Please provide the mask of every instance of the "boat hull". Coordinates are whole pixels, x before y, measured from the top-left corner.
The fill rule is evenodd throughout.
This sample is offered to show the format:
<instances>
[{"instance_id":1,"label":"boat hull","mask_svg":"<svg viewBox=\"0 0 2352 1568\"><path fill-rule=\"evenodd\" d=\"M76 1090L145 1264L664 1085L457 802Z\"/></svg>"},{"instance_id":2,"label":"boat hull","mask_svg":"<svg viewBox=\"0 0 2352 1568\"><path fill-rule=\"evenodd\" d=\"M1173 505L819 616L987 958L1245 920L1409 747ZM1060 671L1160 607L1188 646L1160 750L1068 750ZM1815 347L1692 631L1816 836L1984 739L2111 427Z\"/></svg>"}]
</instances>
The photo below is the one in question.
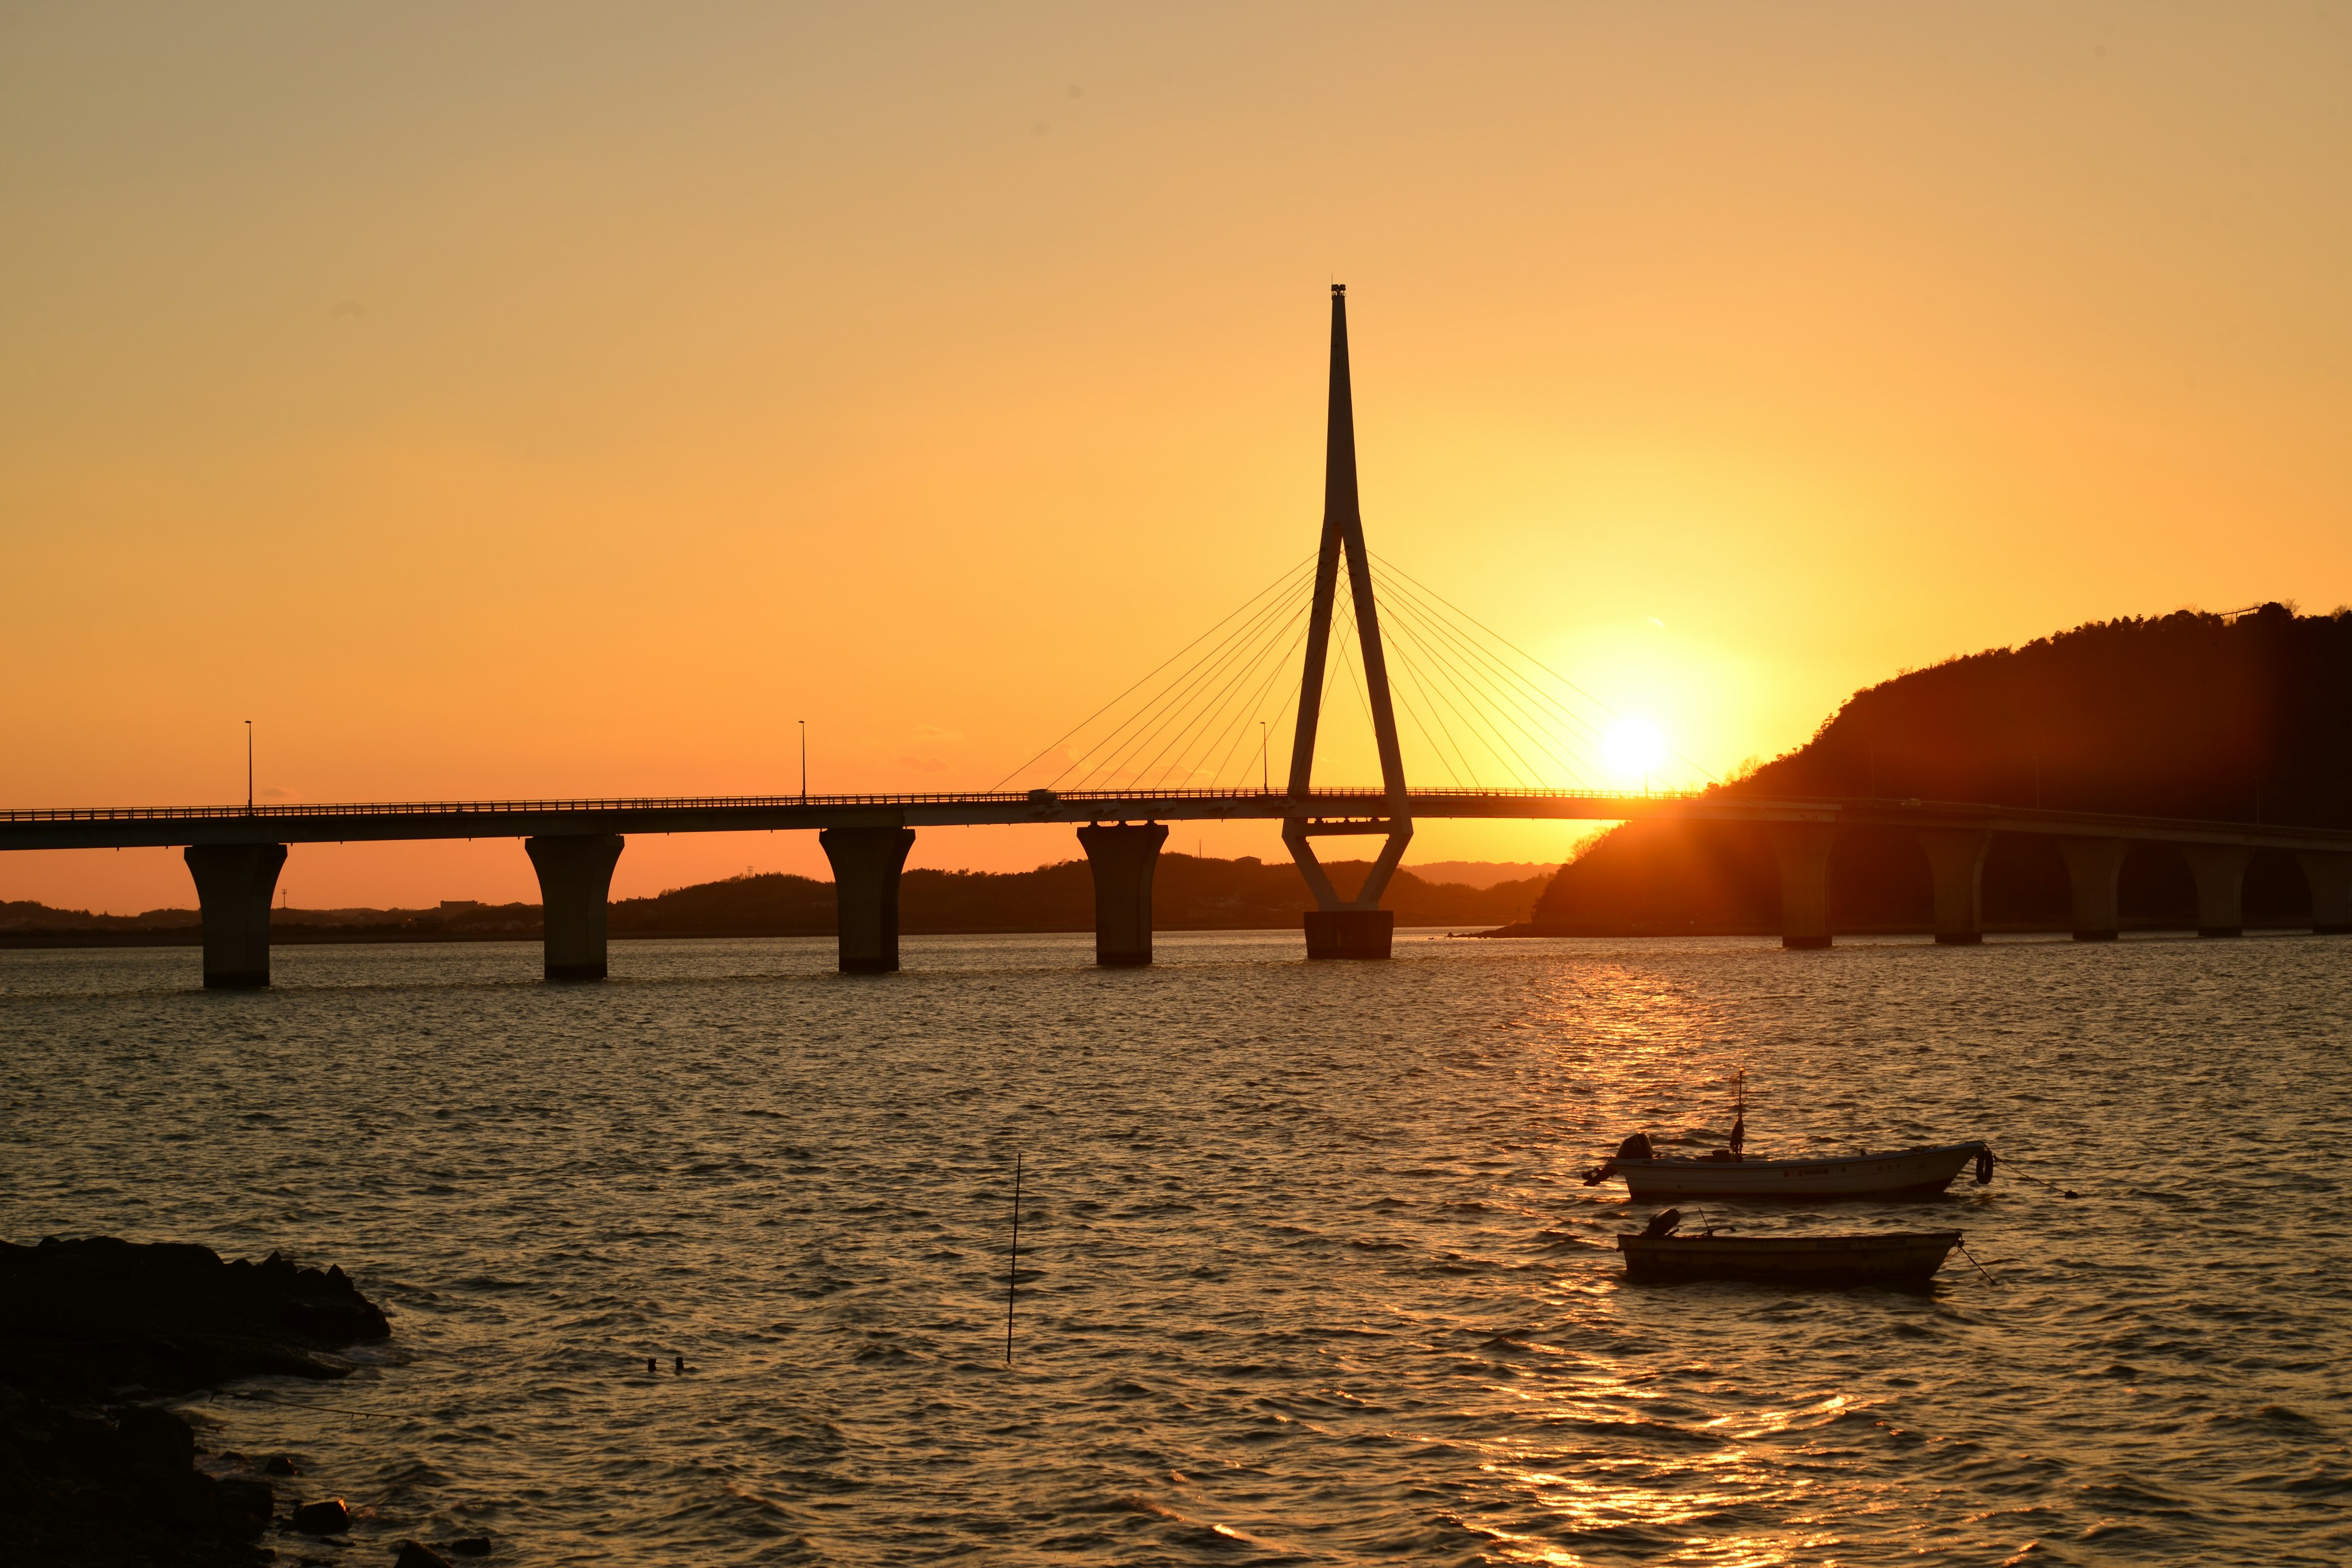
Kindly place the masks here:
<instances>
[{"instance_id":1,"label":"boat hull","mask_svg":"<svg viewBox=\"0 0 2352 1568\"><path fill-rule=\"evenodd\" d=\"M1818 1287L1879 1286L1925 1288L1962 1237L1960 1231L1811 1237L1645 1237L1622 1234L1617 1240L1630 1279L1646 1283L1705 1279L1740 1279Z\"/></svg>"},{"instance_id":2,"label":"boat hull","mask_svg":"<svg viewBox=\"0 0 2352 1568\"><path fill-rule=\"evenodd\" d=\"M1601 1169L1625 1180L1631 1197L1637 1201L1909 1198L1938 1195L1987 1147L1980 1142L1836 1159L1715 1161L1677 1159L1610 1160Z\"/></svg>"}]
</instances>

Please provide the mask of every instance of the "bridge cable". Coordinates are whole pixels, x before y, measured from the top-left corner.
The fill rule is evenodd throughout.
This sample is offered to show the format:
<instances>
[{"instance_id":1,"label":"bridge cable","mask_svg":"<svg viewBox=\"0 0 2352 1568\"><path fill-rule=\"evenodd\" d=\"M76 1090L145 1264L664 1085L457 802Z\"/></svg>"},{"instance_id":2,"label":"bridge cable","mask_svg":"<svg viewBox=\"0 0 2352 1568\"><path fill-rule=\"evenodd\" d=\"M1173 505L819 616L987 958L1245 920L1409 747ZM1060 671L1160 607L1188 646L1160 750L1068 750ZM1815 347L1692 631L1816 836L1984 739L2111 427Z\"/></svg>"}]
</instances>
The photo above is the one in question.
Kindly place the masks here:
<instances>
[{"instance_id":1,"label":"bridge cable","mask_svg":"<svg viewBox=\"0 0 2352 1568\"><path fill-rule=\"evenodd\" d=\"M1270 643L1276 641L1298 611L1294 607L1286 613L1278 602L1256 617L1250 626L1171 685L1161 696L1169 700L1164 707L1149 708L1131 721L1138 726L1133 733L1085 775L1081 787L1096 787L1095 780L1103 780L1102 787L1111 787L1119 771L1135 753L1188 714L1190 706L1244 650L1254 648L1243 669L1255 667ZM1119 732L1116 731L1094 750L1108 743Z\"/></svg>"},{"instance_id":2,"label":"bridge cable","mask_svg":"<svg viewBox=\"0 0 2352 1568\"><path fill-rule=\"evenodd\" d=\"M1302 621L1289 641L1273 659L1267 660L1263 677L1246 702L1239 707L1229 725L1231 738L1208 771L1212 784L1221 784L1236 752L1245 741L1247 727L1264 712L1268 691L1296 663L1298 651L1308 629ZM1285 711L1296 700L1295 690L1284 706ZM1265 741L1270 751L1270 726ZM1270 777L1270 755L1267 771Z\"/></svg>"},{"instance_id":3,"label":"bridge cable","mask_svg":"<svg viewBox=\"0 0 2352 1568\"><path fill-rule=\"evenodd\" d=\"M1583 689L1508 639L1452 604L1432 588L1413 578L1385 558L1375 556L1384 569L1489 636L1546 674L1594 704L1613 718L1623 717L1607 702ZM1668 746L1668 752L1712 781L1720 784L1720 778L1680 752Z\"/></svg>"},{"instance_id":4,"label":"bridge cable","mask_svg":"<svg viewBox=\"0 0 2352 1568\"><path fill-rule=\"evenodd\" d=\"M1260 665L1253 685L1247 688L1243 700L1230 706L1222 728L1212 734L1203 752L1202 764L1213 783L1221 783L1245 742L1247 727L1265 713L1269 694L1296 669L1298 654L1308 630L1307 616L1301 615L1286 641L1276 642ZM1287 713L1296 702L1295 677L1278 708L1278 713ZM1265 738L1270 754L1271 723Z\"/></svg>"},{"instance_id":5,"label":"bridge cable","mask_svg":"<svg viewBox=\"0 0 2352 1568\"><path fill-rule=\"evenodd\" d=\"M1031 757L1022 763L983 794L995 794L1027 768L1034 764L1157 676L1161 670L1209 637L1228 622L1245 612L1267 595L1288 585L1302 567L1317 560L1319 552L1311 552L1298 563L1284 570L1272 584L1250 596L1244 604L1161 661L1126 689Z\"/></svg>"},{"instance_id":6,"label":"bridge cable","mask_svg":"<svg viewBox=\"0 0 2352 1568\"><path fill-rule=\"evenodd\" d=\"M1412 692L1422 689L1423 678L1400 640L1391 640L1388 651L1406 679L1395 683L1395 695L1428 749L1435 756L1453 787L1462 787L1462 780L1446 751L1432 734L1428 725L1412 700Z\"/></svg>"},{"instance_id":7,"label":"bridge cable","mask_svg":"<svg viewBox=\"0 0 2352 1568\"><path fill-rule=\"evenodd\" d=\"M1113 748L1109 756L1096 763L1080 777L1083 788L1113 769L1147 735L1157 732L1158 719L1167 705L1181 704L1204 677L1258 636L1264 626L1296 611L1287 607L1303 574L1296 569L1276 586L1295 591L1266 603L1218 642L1201 659L1179 673L1134 712L1085 751L1076 754L1048 785L1057 785L1073 772L1087 764L1107 748ZM1122 742L1120 737L1138 726L1143 727Z\"/></svg>"},{"instance_id":8,"label":"bridge cable","mask_svg":"<svg viewBox=\"0 0 2352 1568\"><path fill-rule=\"evenodd\" d=\"M1118 748L1121 737L1135 724L1145 722L1195 677L1199 665L1186 668L1100 737L1075 753L1068 753L1064 765L1048 783L1057 785L1072 773L1085 768L1090 774L1105 748ZM1245 605L1246 617L1211 645L1213 651L1228 647L1237 638L1247 638L1269 612L1277 612L1291 595L1282 594L1267 604ZM1062 737L1055 744L1064 745L1072 736L1082 732L1145 683L1139 682ZM1296 573L1276 587L1294 588ZM1037 757L1045 757L1055 748L1050 746ZM1039 759L1034 758L1023 766L1024 770ZM1172 658L1160 668L1163 671ZM1195 639L1193 647L1205 639Z\"/></svg>"},{"instance_id":9,"label":"bridge cable","mask_svg":"<svg viewBox=\"0 0 2352 1568\"><path fill-rule=\"evenodd\" d=\"M1514 754L1526 763L1526 757L1503 731L1497 720L1507 720L1535 750L1583 782L1584 771L1571 752L1565 755L1559 748L1562 742L1556 725L1547 722L1545 715L1529 708L1523 696L1507 685L1499 685L1486 679L1477 666L1482 660L1471 657L1469 668L1464 672L1470 685L1483 689L1501 711L1487 717ZM1400 626L1437 637L1415 619L1421 613L1417 606L1408 606L1402 595L1398 596ZM1540 770L1531 769L1531 783L1538 788L1547 784Z\"/></svg>"},{"instance_id":10,"label":"bridge cable","mask_svg":"<svg viewBox=\"0 0 2352 1568\"><path fill-rule=\"evenodd\" d=\"M1454 653L1469 663L1472 684L1490 689L1493 699L1511 706L1518 729L1545 754L1581 777L1586 770L1576 762L1572 745L1566 755L1555 748L1563 741L1552 718L1527 705L1529 695L1588 737L1594 735L1590 724L1554 697L1467 639L1410 595L1400 593L1390 601L1398 607L1400 623L1427 637L1439 648L1452 642ZM1499 684L1487 677L1500 677Z\"/></svg>"},{"instance_id":11,"label":"bridge cable","mask_svg":"<svg viewBox=\"0 0 2352 1568\"><path fill-rule=\"evenodd\" d=\"M1247 689L1251 678L1274 647L1279 646L1289 627L1286 621L1276 624L1271 637L1262 639L1248 659L1239 666L1211 696L1204 693L1206 700L1196 714L1189 718L1150 761L1136 771L1136 778L1140 787L1165 787L1165 774L1148 784L1171 751L1177 751L1177 763L1170 764L1171 772L1181 766L1192 752L1179 750L1216 727L1214 731L1222 733L1222 720L1235 693Z\"/></svg>"},{"instance_id":12,"label":"bridge cable","mask_svg":"<svg viewBox=\"0 0 2352 1568\"><path fill-rule=\"evenodd\" d=\"M1596 741L1600 738L1594 725L1555 696L1496 656L1435 608L1405 590L1399 590L1398 600L1421 612L1426 624L1466 656L1514 687L1524 690L1555 711L1578 731ZM1569 683L1580 695L1588 695Z\"/></svg>"},{"instance_id":13,"label":"bridge cable","mask_svg":"<svg viewBox=\"0 0 2352 1568\"><path fill-rule=\"evenodd\" d=\"M1447 704L1514 782L1541 779L1541 771L1531 764L1491 718L1479 711L1476 691L1481 683L1466 674L1441 645L1433 640L1419 643L1426 656L1433 660L1459 701L1448 698ZM1409 615L1401 614L1393 617L1404 636L1418 640L1422 634Z\"/></svg>"},{"instance_id":14,"label":"bridge cable","mask_svg":"<svg viewBox=\"0 0 2352 1568\"><path fill-rule=\"evenodd\" d=\"M1451 645L1462 658L1499 678L1504 691L1529 693L1590 739L1598 742L1598 732L1587 720L1519 672L1513 669L1429 607L1408 594L1396 595L1402 608L1417 615L1427 635Z\"/></svg>"}]
</instances>

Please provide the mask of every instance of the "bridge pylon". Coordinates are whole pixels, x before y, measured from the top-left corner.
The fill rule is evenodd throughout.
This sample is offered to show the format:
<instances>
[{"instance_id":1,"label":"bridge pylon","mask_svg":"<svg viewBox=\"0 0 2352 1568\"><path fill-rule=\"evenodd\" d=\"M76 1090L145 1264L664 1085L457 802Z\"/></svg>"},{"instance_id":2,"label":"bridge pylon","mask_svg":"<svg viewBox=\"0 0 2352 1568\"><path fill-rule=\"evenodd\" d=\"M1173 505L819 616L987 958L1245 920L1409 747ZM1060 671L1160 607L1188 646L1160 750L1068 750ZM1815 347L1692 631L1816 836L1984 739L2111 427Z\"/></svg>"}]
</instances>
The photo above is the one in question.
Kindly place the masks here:
<instances>
[{"instance_id":1,"label":"bridge pylon","mask_svg":"<svg viewBox=\"0 0 2352 1568\"><path fill-rule=\"evenodd\" d=\"M1410 809L1359 499L1344 284L1332 285L1331 335L1325 507L1287 788L1287 801L1300 809L1285 817L1282 837L1318 902L1305 919L1309 959L1391 957L1393 915L1379 903L1412 835ZM1307 809L1336 600L1338 575L1344 554L1361 663L1381 769L1383 808L1369 820L1333 821L1314 817ZM1338 834L1385 834L1386 841L1354 900L1342 900L1312 847L1312 837Z\"/></svg>"}]
</instances>

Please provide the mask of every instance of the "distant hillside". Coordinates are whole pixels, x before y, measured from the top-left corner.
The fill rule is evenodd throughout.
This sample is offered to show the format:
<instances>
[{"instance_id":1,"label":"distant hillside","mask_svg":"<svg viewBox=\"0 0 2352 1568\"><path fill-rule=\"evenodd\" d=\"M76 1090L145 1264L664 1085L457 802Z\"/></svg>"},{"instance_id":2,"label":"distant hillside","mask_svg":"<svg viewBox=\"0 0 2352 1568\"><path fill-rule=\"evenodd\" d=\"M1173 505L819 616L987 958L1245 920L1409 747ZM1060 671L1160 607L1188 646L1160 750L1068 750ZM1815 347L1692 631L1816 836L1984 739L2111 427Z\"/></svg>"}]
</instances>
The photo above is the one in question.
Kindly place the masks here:
<instances>
[{"instance_id":1,"label":"distant hillside","mask_svg":"<svg viewBox=\"0 0 2352 1568\"><path fill-rule=\"evenodd\" d=\"M1532 880L1547 882L1558 868L1558 861L1490 862L1450 860L1415 864L1403 868L1425 883L1456 883L1477 889L1492 888L1505 882Z\"/></svg>"},{"instance_id":2,"label":"distant hillside","mask_svg":"<svg viewBox=\"0 0 2352 1568\"><path fill-rule=\"evenodd\" d=\"M2352 611L2304 617L2275 603L2233 617L2192 612L2088 624L2015 648L1994 649L1906 673L1855 694L1805 745L1722 787L1725 793L1921 799L2330 826L2352 826ZM1600 933L1777 930L1779 881L1769 847L1753 828L1627 824L1588 847L1547 889L1534 919L1538 928ZM1844 931L1929 929L1932 895L1924 857L1908 835L1896 830L1843 829L1832 860L1832 924ZM2053 847L2031 837L2000 835L1986 865L1986 916L1990 927L2063 924L2068 886ZM2126 923L2171 925L2190 920L2194 889L2177 851L2135 847L2121 884ZM2248 877L2249 919L2288 921L2307 913L2307 895L2291 857L2260 855Z\"/></svg>"},{"instance_id":3,"label":"distant hillside","mask_svg":"<svg viewBox=\"0 0 2352 1568\"><path fill-rule=\"evenodd\" d=\"M1092 875L1082 858L1010 874L914 869L903 873L899 896L901 929L907 932L1092 931ZM831 932L835 917L832 883L771 872L614 902L610 918L613 932ZM1247 857L1229 860L1162 853L1154 878L1154 923L1158 930L1295 928L1312 901L1296 868ZM1549 878L1541 875L1480 889L1458 883L1427 883L1407 869L1394 876L1385 902L1402 925L1493 925L1526 918ZM1335 882L1345 894L1360 886L1369 864L1355 860L1330 865Z\"/></svg>"},{"instance_id":4,"label":"distant hillside","mask_svg":"<svg viewBox=\"0 0 2352 1568\"><path fill-rule=\"evenodd\" d=\"M1092 876L1082 858L1015 874L909 870L901 878L901 928L907 932L1074 931L1093 930ZM831 882L771 872L672 889L655 897L619 900L609 905L609 929L614 936L723 934L829 934L835 928L834 888ZM1163 853L1155 878L1155 924L1159 930L1297 928L1311 900L1295 867L1246 857L1230 860ZM272 911L272 940L279 942L530 939L541 934L540 906L451 900L431 910L279 910ZM126 918L17 901L0 903L0 946L188 943L199 939L194 910L159 910ZM1549 872L1475 887L1398 872L1385 901L1402 925L1493 926L1528 918ZM1360 886L1367 862L1332 863L1333 879L1345 894Z\"/></svg>"}]
</instances>

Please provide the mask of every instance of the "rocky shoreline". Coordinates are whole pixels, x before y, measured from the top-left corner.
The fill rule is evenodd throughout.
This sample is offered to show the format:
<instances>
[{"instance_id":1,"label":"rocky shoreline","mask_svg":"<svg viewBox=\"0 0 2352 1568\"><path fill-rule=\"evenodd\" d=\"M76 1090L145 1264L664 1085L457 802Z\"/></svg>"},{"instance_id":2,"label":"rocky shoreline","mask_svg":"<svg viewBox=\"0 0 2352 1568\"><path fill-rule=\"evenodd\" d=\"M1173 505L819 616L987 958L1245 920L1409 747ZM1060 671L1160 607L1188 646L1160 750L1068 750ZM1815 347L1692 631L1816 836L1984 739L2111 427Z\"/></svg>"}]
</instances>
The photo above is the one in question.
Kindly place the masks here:
<instances>
[{"instance_id":1,"label":"rocky shoreline","mask_svg":"<svg viewBox=\"0 0 2352 1568\"><path fill-rule=\"evenodd\" d=\"M263 1542L274 1531L323 1538L349 1528L342 1500L310 1496L300 1488L299 1465L290 1456L200 1455L194 1428L163 1402L238 1378L271 1374L331 1380L350 1370L331 1352L391 1335L387 1317L339 1268L300 1268L277 1252L259 1263L224 1260L203 1246L48 1237L35 1247L0 1243L0 1558L12 1563L245 1568L284 1554ZM402 1564L441 1563L433 1552L403 1548Z\"/></svg>"}]
</instances>

